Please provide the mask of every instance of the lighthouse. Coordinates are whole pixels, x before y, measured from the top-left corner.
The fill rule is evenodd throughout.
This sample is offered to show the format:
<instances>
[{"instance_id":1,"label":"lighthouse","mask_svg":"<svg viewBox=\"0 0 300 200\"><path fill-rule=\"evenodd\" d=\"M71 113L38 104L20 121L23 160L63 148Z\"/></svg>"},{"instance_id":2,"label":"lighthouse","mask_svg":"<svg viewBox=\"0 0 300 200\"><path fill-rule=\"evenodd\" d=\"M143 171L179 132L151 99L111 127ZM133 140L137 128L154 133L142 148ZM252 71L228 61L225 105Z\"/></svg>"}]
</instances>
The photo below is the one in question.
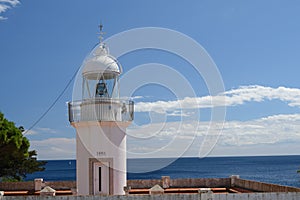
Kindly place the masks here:
<instances>
[{"instance_id":1,"label":"lighthouse","mask_svg":"<svg viewBox=\"0 0 300 200\"><path fill-rule=\"evenodd\" d=\"M122 72L122 66L109 52L108 48L102 40L102 26L100 26L100 42L91 52L84 61L80 72L82 77L82 81L80 91L82 98L68 103L69 117L70 124L76 129L76 170L77 192L80 195L120 195L124 194L123 188L126 184L127 179L126 174L126 129L133 119L134 103L128 99L121 99L119 95L119 77Z\"/></svg>"}]
</instances>

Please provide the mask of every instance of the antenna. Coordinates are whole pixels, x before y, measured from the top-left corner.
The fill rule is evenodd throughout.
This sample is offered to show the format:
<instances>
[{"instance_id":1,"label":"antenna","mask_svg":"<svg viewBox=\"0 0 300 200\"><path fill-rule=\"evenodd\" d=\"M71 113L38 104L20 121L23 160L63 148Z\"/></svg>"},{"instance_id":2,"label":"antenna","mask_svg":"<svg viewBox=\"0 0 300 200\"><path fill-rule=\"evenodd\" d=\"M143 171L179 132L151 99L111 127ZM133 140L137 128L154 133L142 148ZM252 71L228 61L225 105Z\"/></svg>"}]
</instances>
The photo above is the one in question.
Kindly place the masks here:
<instances>
[{"instance_id":1,"label":"antenna","mask_svg":"<svg viewBox=\"0 0 300 200\"><path fill-rule=\"evenodd\" d=\"M103 27L103 25L101 22L99 26L100 31L99 36L100 43L104 42L103 41L103 35L106 33L102 31Z\"/></svg>"}]
</instances>

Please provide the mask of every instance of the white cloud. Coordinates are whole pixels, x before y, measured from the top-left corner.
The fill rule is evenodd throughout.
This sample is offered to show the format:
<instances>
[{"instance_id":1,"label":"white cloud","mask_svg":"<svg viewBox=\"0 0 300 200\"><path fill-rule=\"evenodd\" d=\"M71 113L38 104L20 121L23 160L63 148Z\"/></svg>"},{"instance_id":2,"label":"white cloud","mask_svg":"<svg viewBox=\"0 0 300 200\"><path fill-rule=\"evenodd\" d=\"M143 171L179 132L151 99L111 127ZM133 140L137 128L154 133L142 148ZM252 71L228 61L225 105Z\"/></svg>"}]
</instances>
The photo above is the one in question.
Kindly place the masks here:
<instances>
[{"instance_id":1,"label":"white cloud","mask_svg":"<svg viewBox=\"0 0 300 200\"><path fill-rule=\"evenodd\" d=\"M261 102L265 100L279 100L285 102L287 102L289 106L294 107L300 107L300 89L296 88L291 88L281 87L275 88L256 85L251 85L253 86L243 86L236 89L231 90L224 93L226 97L226 105L232 106L237 105L243 104L246 102L254 101L255 102Z\"/></svg>"},{"instance_id":2,"label":"white cloud","mask_svg":"<svg viewBox=\"0 0 300 200\"><path fill-rule=\"evenodd\" d=\"M129 97L134 100L137 99L141 99L145 97L142 96L132 96L134 97Z\"/></svg>"},{"instance_id":3,"label":"white cloud","mask_svg":"<svg viewBox=\"0 0 300 200\"><path fill-rule=\"evenodd\" d=\"M211 155L230 155L283 154L291 152L297 152L299 149L296 144L300 142L300 113L294 114L283 114L273 115L246 121L226 121L221 135ZM198 156L199 150L201 146L210 145L210 143L203 144L204 140L207 135L210 126L215 124L208 121L198 121L191 118L182 118L182 121L166 121L160 123L157 121L141 126L133 125L127 129L128 139L128 151L134 154L141 154L136 157L145 157L150 156L149 152L158 152L154 156L159 157L166 156L173 157L179 154L181 155L186 152L185 156ZM300 107L300 89L281 87L275 88L255 85L253 86L245 86L230 90L219 96L214 97L208 96L193 98L186 98L182 100L174 101L141 102L137 103L135 111L139 112L154 111L158 113L165 113L172 116L178 116L182 112L186 115L195 111L190 109L207 108L224 105L223 99L226 99L225 105L230 106L242 105L248 102L262 102L266 100L279 100L285 102L292 107ZM75 158L75 139L61 138L52 138L40 141L31 141L32 149L38 149L38 154L40 159L52 159ZM41 131L54 131L48 128L38 128L33 131L43 132ZM207 136L210 137L215 137L214 133ZM280 150L281 147L290 148ZM177 108L183 107L181 111ZM266 146L266 151L262 148Z\"/></svg>"},{"instance_id":4,"label":"white cloud","mask_svg":"<svg viewBox=\"0 0 300 200\"><path fill-rule=\"evenodd\" d=\"M195 112L186 112L178 110L175 110L169 113L167 113L168 116L179 117L187 117L195 114Z\"/></svg>"},{"instance_id":5,"label":"white cloud","mask_svg":"<svg viewBox=\"0 0 300 200\"><path fill-rule=\"evenodd\" d=\"M20 2L19 0L0 0L0 3L3 4L8 4L12 6L15 6L21 3Z\"/></svg>"},{"instance_id":6,"label":"white cloud","mask_svg":"<svg viewBox=\"0 0 300 200\"><path fill-rule=\"evenodd\" d=\"M37 127L37 128L30 130L26 130L22 133L26 136L32 135L43 134L47 134L51 133L52 134L57 133L57 130L51 129L52 128L42 127Z\"/></svg>"},{"instance_id":7,"label":"white cloud","mask_svg":"<svg viewBox=\"0 0 300 200\"><path fill-rule=\"evenodd\" d=\"M286 115L280 114L247 121L229 121L225 122L224 128L218 142L215 147L217 150L213 150L211 155L225 155L228 153L231 155L241 155L247 153L246 150L253 148L250 152L254 155L265 154L285 154L288 152L293 152L297 153L298 148L295 147L298 145L291 145L289 149L277 149L282 146L288 147L290 143L295 144L300 142L300 114L290 114ZM185 153L186 156L198 156L200 148L203 144L205 136L216 136L212 134L207 135L210 122L186 121L188 122L173 122L159 123L132 128L128 128L128 149L130 152L143 153L140 157L147 156L151 152L157 151L159 149L163 149L162 152L168 151L170 157ZM263 146L267 146L266 152L263 150ZM190 145L189 151L185 148ZM244 150L242 154L238 149ZM222 149L224 150L223 154L220 154ZM156 155L161 155L158 151ZM139 152L142 147L143 151ZM175 145L169 145L173 143Z\"/></svg>"},{"instance_id":8,"label":"white cloud","mask_svg":"<svg viewBox=\"0 0 300 200\"><path fill-rule=\"evenodd\" d=\"M20 5L20 1L18 0L0 0L0 14L2 14L6 12L7 10L12 8L18 5L19 3ZM0 21L3 20L7 19L7 18L0 15Z\"/></svg>"},{"instance_id":9,"label":"white cloud","mask_svg":"<svg viewBox=\"0 0 300 200\"><path fill-rule=\"evenodd\" d=\"M296 88L291 88L281 87L275 88L256 85L252 85L248 86L242 86L238 88L227 91L217 96L190 97L174 101L167 101L145 102L140 102L135 105L135 112L151 112L149 111L160 113L162 114L166 112L174 112L175 110L186 109L192 109L209 108L223 106L233 106L245 104L247 102L261 102L267 100L279 100L285 102L292 107L300 107L300 89Z\"/></svg>"},{"instance_id":10,"label":"white cloud","mask_svg":"<svg viewBox=\"0 0 300 200\"><path fill-rule=\"evenodd\" d=\"M49 159L66 159L75 158L76 156L76 139L74 138L47 138L49 139L41 140L31 140L30 142L31 146L30 149L38 150L37 151L38 155L38 159L42 160Z\"/></svg>"},{"instance_id":11,"label":"white cloud","mask_svg":"<svg viewBox=\"0 0 300 200\"><path fill-rule=\"evenodd\" d=\"M280 115L276 115L265 117L260 119L260 121L272 121L277 123L278 122L283 122L288 120L291 123L295 122L300 121L300 114L288 114L290 115L278 114Z\"/></svg>"},{"instance_id":12,"label":"white cloud","mask_svg":"<svg viewBox=\"0 0 300 200\"><path fill-rule=\"evenodd\" d=\"M294 114L284 115L275 115L259 119L244 122L238 121L230 121L225 123L225 128L223 132L222 138L219 143L221 145L233 145L237 146L257 144L273 144L292 141L300 141L300 114Z\"/></svg>"},{"instance_id":13,"label":"white cloud","mask_svg":"<svg viewBox=\"0 0 300 200\"><path fill-rule=\"evenodd\" d=\"M31 135L35 135L39 133L35 130L26 130L22 133L26 136Z\"/></svg>"},{"instance_id":14,"label":"white cloud","mask_svg":"<svg viewBox=\"0 0 300 200\"><path fill-rule=\"evenodd\" d=\"M286 115L280 114L247 121L226 121L224 127L222 134L210 155L257 155L299 153L300 131L300 114L292 114ZM155 123L138 127L129 127L127 131L128 136L127 139L128 143L127 148L130 157L146 157L150 156L155 157L176 157L177 155L194 156L199 156L200 147L204 145L203 142L211 122L186 121L184 122L177 122ZM76 142L75 138L49 138L42 140L31 140L31 149L38 150L38 159L68 159L76 157Z\"/></svg>"},{"instance_id":15,"label":"white cloud","mask_svg":"<svg viewBox=\"0 0 300 200\"><path fill-rule=\"evenodd\" d=\"M4 12L11 7L9 6L4 4L0 4L0 13ZM0 1L0 3L1 3L1 2Z\"/></svg>"},{"instance_id":16,"label":"white cloud","mask_svg":"<svg viewBox=\"0 0 300 200\"><path fill-rule=\"evenodd\" d=\"M37 131L45 133L57 133L57 131L53 129L46 127L40 127L36 128Z\"/></svg>"},{"instance_id":17,"label":"white cloud","mask_svg":"<svg viewBox=\"0 0 300 200\"><path fill-rule=\"evenodd\" d=\"M258 155L262 156L269 155L299 155L300 150L300 146L299 143L294 142L296 143L279 143L275 145L273 144L259 144L253 145L235 146L234 148L230 146L221 146L217 145L213 150L210 155L211 156L249 156Z\"/></svg>"},{"instance_id":18,"label":"white cloud","mask_svg":"<svg viewBox=\"0 0 300 200\"><path fill-rule=\"evenodd\" d=\"M133 100L146 98L143 96L130 96L132 97L126 96L122 96L121 99L128 99Z\"/></svg>"}]
</instances>

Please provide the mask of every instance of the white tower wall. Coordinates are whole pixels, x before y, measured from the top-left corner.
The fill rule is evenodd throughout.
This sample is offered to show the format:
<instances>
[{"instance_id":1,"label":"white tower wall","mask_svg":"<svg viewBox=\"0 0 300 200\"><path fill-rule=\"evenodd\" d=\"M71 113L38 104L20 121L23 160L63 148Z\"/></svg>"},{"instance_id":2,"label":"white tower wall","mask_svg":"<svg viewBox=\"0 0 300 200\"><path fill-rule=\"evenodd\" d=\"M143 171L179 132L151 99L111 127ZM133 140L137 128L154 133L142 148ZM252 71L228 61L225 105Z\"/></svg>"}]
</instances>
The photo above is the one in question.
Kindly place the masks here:
<instances>
[{"instance_id":1,"label":"white tower wall","mask_svg":"<svg viewBox=\"0 0 300 200\"><path fill-rule=\"evenodd\" d=\"M97 187L95 190L96 182L95 184L94 169L96 163L103 163L109 170L109 176L107 185L102 185L102 187L109 188L108 191L104 191L98 194L111 194L120 195L124 194L123 188L126 184L126 136L125 129L129 124L125 122L82 122L74 124L77 131L76 140L77 144L76 148L77 154L77 184L78 194L82 195L97 194Z\"/></svg>"}]
</instances>

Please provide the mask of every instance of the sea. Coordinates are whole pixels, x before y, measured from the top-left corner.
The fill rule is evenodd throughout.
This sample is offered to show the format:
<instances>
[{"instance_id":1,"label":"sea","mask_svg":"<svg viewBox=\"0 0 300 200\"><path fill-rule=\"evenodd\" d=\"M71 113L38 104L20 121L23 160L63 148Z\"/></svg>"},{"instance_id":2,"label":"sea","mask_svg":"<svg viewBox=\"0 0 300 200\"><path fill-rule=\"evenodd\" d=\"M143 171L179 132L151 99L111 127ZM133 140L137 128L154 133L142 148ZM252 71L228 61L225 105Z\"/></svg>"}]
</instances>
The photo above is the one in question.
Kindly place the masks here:
<instances>
[{"instance_id":1,"label":"sea","mask_svg":"<svg viewBox=\"0 0 300 200\"><path fill-rule=\"evenodd\" d=\"M163 176L169 176L173 179L180 178L225 178L234 175L240 175L240 178L289 186L298 187L300 188L300 173L296 173L300 168L300 155L298 156L260 156L238 157L217 157L195 158L186 158L170 159L170 164L160 169L149 171L149 165L157 163L161 163L168 159L159 158L143 159L127 159L127 166L128 170L127 179L159 179ZM76 160L48 160L44 171L31 174L28 174L25 180L33 180L36 178L42 178L46 181L76 180ZM138 169L139 173L134 173L135 169ZM143 171L142 169L148 169Z\"/></svg>"}]
</instances>

